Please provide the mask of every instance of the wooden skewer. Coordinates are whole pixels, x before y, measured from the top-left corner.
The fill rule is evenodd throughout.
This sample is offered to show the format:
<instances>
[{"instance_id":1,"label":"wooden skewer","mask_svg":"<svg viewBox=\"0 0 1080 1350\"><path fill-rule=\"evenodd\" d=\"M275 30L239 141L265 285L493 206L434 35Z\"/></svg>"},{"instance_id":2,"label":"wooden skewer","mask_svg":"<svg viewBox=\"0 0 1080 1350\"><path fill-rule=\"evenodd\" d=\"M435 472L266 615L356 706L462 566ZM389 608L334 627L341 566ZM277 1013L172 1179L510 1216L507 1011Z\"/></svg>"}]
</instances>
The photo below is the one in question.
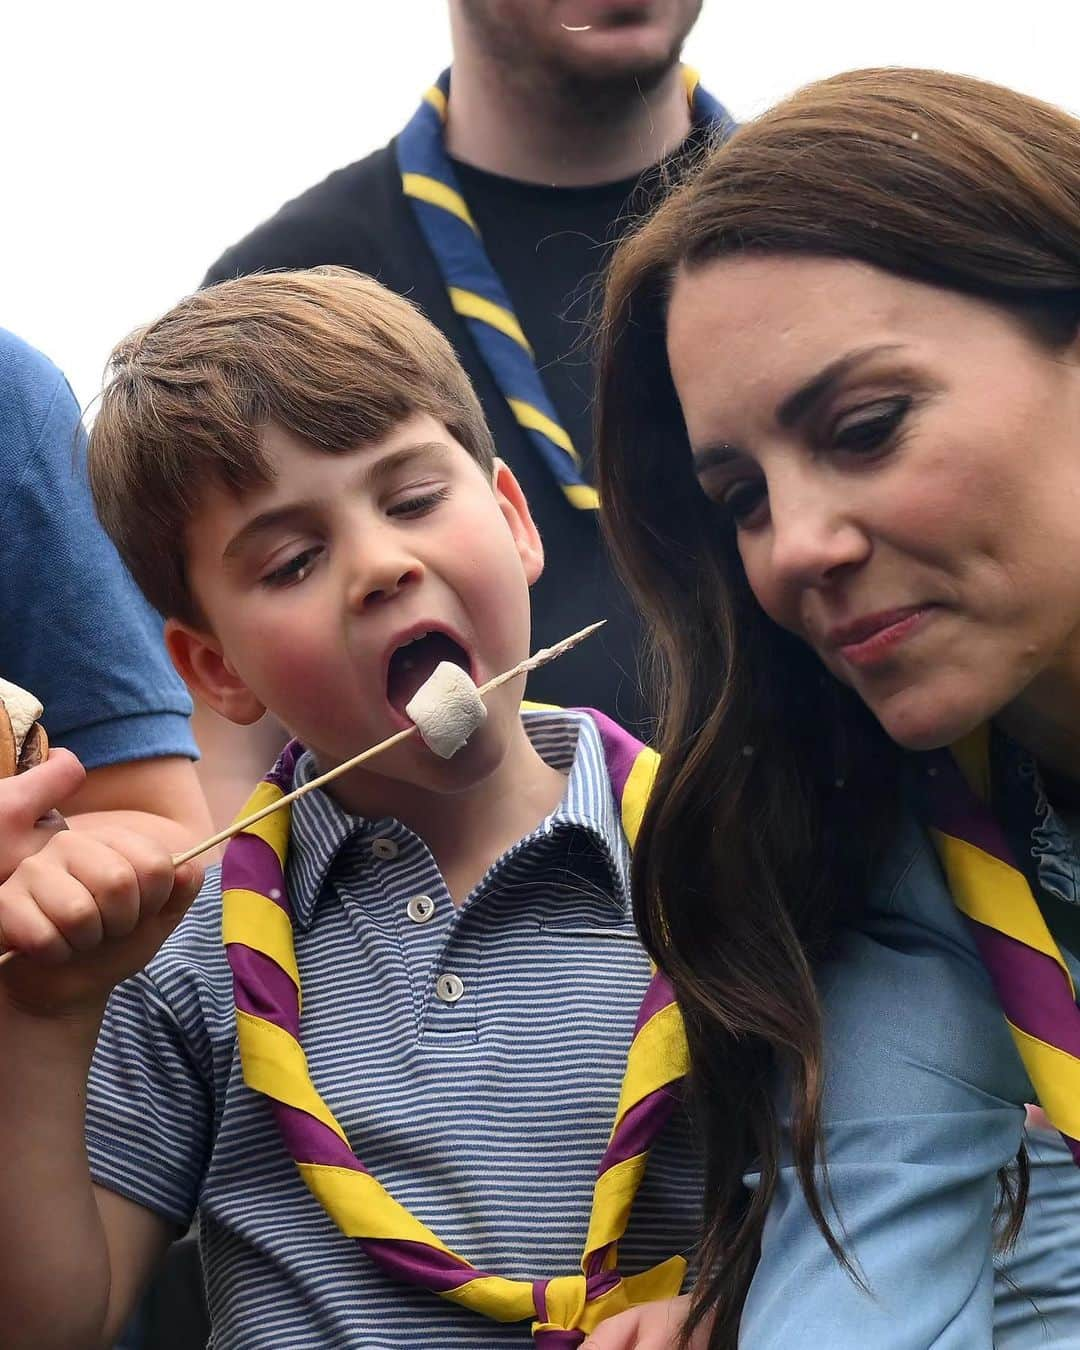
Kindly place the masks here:
<instances>
[{"instance_id":1,"label":"wooden skewer","mask_svg":"<svg viewBox=\"0 0 1080 1350\"><path fill-rule=\"evenodd\" d=\"M309 792L326 784L372 758L417 734L418 729L415 725L398 732L246 817L237 821L194 846L172 858L173 866L177 867L230 838ZM541 649L512 668L490 679L477 689L477 693L482 697L512 680L554 660L576 646L603 626L606 621L601 619L549 647ZM0 966L18 954L13 949L0 954Z\"/></svg>"}]
</instances>

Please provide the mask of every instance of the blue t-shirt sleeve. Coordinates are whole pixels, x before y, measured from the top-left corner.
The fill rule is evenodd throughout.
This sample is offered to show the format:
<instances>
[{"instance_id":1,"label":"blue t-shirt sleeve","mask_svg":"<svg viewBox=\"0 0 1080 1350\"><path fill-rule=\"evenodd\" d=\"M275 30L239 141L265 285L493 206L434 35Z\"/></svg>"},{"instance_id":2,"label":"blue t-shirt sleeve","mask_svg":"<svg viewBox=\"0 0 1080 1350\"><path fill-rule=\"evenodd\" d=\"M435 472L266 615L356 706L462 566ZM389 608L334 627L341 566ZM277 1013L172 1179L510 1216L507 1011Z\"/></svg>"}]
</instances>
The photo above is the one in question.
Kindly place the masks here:
<instances>
[{"instance_id":1,"label":"blue t-shirt sleeve","mask_svg":"<svg viewBox=\"0 0 1080 1350\"><path fill-rule=\"evenodd\" d=\"M189 724L191 703L163 648L160 619L144 601L95 517L86 477L85 442L78 405L61 373L38 352L0 329L0 630L0 675L32 691L44 705L43 720L52 742L74 750L88 768L167 755L197 755Z\"/></svg>"},{"instance_id":2,"label":"blue t-shirt sleeve","mask_svg":"<svg viewBox=\"0 0 1080 1350\"><path fill-rule=\"evenodd\" d=\"M868 1346L900 1350L992 1350L995 1322L993 1232L998 1169L1012 1163L1020 1143L1031 1088L984 969L945 888L929 843L917 844L894 889L844 941L819 976L825 1016L826 1089L823 1124L834 1230L866 1282L862 1289L833 1258L809 1213L792 1166L784 1166L763 1234L762 1253L743 1314L739 1344L749 1350L786 1350L793 1345L821 1345L833 1350L863 1350ZM1071 1184L1071 1209L1080 1224L1080 1186Z\"/></svg>"}]
</instances>

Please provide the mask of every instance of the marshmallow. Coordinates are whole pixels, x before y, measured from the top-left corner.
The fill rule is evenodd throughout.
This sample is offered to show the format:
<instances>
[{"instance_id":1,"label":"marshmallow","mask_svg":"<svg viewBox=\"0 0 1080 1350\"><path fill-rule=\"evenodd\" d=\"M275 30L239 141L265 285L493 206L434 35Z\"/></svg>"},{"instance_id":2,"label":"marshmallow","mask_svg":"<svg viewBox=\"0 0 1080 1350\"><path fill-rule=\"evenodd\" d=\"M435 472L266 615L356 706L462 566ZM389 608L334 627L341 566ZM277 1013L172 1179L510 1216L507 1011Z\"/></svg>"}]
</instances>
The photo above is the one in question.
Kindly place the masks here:
<instances>
[{"instance_id":1,"label":"marshmallow","mask_svg":"<svg viewBox=\"0 0 1080 1350\"><path fill-rule=\"evenodd\" d=\"M438 756L448 760L464 746L471 735L487 718L487 709L468 673L452 662L441 662L405 707L406 714L415 724L426 745Z\"/></svg>"}]
</instances>

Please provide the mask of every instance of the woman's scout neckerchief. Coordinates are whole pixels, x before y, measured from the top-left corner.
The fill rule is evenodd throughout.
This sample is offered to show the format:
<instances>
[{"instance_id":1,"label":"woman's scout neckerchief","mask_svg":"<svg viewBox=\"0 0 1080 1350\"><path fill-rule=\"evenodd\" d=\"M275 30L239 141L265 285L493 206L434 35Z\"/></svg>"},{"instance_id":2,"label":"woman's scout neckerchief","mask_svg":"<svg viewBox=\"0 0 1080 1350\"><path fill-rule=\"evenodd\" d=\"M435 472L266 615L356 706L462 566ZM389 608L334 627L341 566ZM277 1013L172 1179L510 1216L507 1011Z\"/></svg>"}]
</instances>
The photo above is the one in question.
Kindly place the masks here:
<instances>
[{"instance_id":1,"label":"woman's scout neckerchief","mask_svg":"<svg viewBox=\"0 0 1080 1350\"><path fill-rule=\"evenodd\" d=\"M1016 864L1003 831L988 807L990 782L988 729L983 728L954 747L928 756L921 785L934 840L955 903L968 920L1037 1098L1053 1125L1061 1132L1080 1166L1080 1009L1070 972L1048 928L1027 879Z\"/></svg>"},{"instance_id":2,"label":"woman's scout neckerchief","mask_svg":"<svg viewBox=\"0 0 1080 1350\"><path fill-rule=\"evenodd\" d=\"M426 93L420 107L396 139L396 153L404 191L446 286L452 307L462 318L510 409L573 506L593 510L598 506L596 490L583 479L579 457L546 392L531 347L501 281L488 256L445 147L445 126L451 73L448 69ZM693 125L733 130L735 124L725 108L701 88L695 73L683 68Z\"/></svg>"},{"instance_id":3,"label":"woman's scout neckerchief","mask_svg":"<svg viewBox=\"0 0 1080 1350\"><path fill-rule=\"evenodd\" d=\"M311 1081L300 1037L301 985L293 946L292 912L284 878L290 831L290 808L283 807L234 837L222 862L223 936L234 981L240 1056L245 1084L267 1097L283 1140L303 1179L344 1234L354 1237L383 1271L504 1323L532 1318L536 1345L544 1350L573 1350L600 1321L638 1303L678 1295L687 1265L679 1255L637 1275L622 1277L617 1270L618 1249L651 1146L670 1116L690 1063L683 1025L669 984L655 973L641 1004L629 1052L613 1128L599 1167L580 1273L533 1281L508 1279L474 1268L390 1196L354 1154L341 1127ZM628 841L633 845L656 770L657 757L600 713L590 712L600 730L607 766ZM243 808L247 815L292 789L294 768L303 747L292 742Z\"/></svg>"}]
</instances>

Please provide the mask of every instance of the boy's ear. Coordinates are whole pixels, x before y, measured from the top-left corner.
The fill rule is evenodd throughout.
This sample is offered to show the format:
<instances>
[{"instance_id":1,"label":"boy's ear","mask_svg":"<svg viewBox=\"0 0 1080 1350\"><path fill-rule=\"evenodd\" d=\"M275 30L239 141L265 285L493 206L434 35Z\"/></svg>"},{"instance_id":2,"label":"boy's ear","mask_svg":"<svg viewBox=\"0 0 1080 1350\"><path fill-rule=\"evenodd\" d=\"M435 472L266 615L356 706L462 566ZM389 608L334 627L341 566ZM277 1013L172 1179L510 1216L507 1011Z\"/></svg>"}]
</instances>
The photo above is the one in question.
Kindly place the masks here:
<instances>
[{"instance_id":1,"label":"boy's ear","mask_svg":"<svg viewBox=\"0 0 1080 1350\"><path fill-rule=\"evenodd\" d=\"M544 563L543 547L538 530L533 520L525 495L513 473L505 462L496 458L493 475L493 487L501 510L509 526L520 556L528 584L532 585L542 574Z\"/></svg>"},{"instance_id":2,"label":"boy's ear","mask_svg":"<svg viewBox=\"0 0 1080 1350\"><path fill-rule=\"evenodd\" d=\"M175 619L171 618L165 621L164 638L168 652L178 673L195 696L229 721L241 725L251 725L263 715L265 708L231 666L213 637Z\"/></svg>"}]
</instances>

